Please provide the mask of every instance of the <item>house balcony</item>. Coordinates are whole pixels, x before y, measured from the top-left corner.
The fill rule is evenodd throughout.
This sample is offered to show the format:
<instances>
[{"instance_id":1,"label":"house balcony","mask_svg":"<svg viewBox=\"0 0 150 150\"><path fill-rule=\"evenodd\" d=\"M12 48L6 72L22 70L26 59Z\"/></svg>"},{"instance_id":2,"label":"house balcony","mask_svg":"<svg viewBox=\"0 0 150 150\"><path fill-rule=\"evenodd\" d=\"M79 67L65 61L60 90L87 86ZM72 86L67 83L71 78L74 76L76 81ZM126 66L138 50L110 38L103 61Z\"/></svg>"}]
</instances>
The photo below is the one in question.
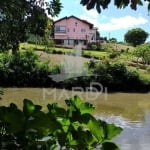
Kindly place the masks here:
<instances>
[{"instance_id":1,"label":"house balcony","mask_svg":"<svg viewBox=\"0 0 150 150\"><path fill-rule=\"evenodd\" d=\"M55 39L67 39L67 37L68 37L66 33L65 32L63 33L55 33L54 36Z\"/></svg>"}]
</instances>

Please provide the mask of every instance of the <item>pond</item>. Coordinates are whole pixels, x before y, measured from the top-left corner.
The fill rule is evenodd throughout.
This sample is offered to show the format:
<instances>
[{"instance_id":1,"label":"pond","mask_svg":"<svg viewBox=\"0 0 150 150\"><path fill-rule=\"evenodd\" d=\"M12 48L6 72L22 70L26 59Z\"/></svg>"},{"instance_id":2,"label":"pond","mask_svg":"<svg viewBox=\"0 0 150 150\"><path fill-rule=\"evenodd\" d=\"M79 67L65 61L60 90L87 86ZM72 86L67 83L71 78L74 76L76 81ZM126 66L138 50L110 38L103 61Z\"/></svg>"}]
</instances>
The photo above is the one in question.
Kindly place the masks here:
<instances>
[{"instance_id":1,"label":"pond","mask_svg":"<svg viewBox=\"0 0 150 150\"><path fill-rule=\"evenodd\" d=\"M49 103L57 102L61 105L65 106L64 100L67 98L70 98L75 95L79 95L81 99L85 100L91 103L95 106L95 116L108 122L114 123L119 126L120 126L124 129L122 133L113 139L121 148L121 150L150 150L150 93L112 93L106 94L108 93L85 92L74 92L61 89L41 88L4 88L4 95L2 96L2 100L0 100L0 105L8 105L12 102L16 103L21 109L23 104L22 102L25 97L34 101L34 103L42 105L44 110L46 111L46 105Z\"/></svg>"}]
</instances>

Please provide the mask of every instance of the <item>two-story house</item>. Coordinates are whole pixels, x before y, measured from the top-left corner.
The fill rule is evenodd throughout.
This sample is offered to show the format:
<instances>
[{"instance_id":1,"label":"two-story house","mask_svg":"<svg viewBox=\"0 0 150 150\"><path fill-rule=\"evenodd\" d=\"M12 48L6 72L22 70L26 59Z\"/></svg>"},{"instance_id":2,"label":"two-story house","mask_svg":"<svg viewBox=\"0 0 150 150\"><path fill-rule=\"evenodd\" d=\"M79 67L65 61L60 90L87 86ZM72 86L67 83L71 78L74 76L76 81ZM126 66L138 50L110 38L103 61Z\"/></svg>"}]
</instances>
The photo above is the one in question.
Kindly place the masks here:
<instances>
[{"instance_id":1,"label":"two-story house","mask_svg":"<svg viewBox=\"0 0 150 150\"><path fill-rule=\"evenodd\" d=\"M96 27L95 29L93 24L88 22L85 20L80 19L74 16L69 16L71 17L65 17L58 20L54 22L54 38L56 45L58 45L68 47L73 47L75 44L82 43L83 46L86 47L87 43L92 42L96 42L96 33L97 29Z\"/></svg>"}]
</instances>

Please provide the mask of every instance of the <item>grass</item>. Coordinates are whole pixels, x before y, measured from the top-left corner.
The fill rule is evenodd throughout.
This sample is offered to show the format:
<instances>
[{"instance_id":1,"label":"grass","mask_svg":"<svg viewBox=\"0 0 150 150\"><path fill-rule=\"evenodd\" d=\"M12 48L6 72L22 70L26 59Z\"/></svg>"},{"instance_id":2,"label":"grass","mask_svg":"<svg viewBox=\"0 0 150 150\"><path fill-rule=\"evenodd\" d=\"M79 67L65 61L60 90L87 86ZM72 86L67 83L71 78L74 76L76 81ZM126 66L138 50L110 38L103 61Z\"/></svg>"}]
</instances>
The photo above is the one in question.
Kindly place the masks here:
<instances>
[{"instance_id":1,"label":"grass","mask_svg":"<svg viewBox=\"0 0 150 150\"><path fill-rule=\"evenodd\" d=\"M21 43L20 46L20 50L28 50L28 49L32 50L45 51L50 53L54 51L55 50L57 52L62 52L62 54L66 53L73 52L73 49L63 48L58 48L54 47L46 48L46 47L42 45L38 45L26 43ZM106 57L108 56L108 52L101 51L85 50L84 49L84 54L85 54L91 57L97 57L101 58Z\"/></svg>"},{"instance_id":2,"label":"grass","mask_svg":"<svg viewBox=\"0 0 150 150\"><path fill-rule=\"evenodd\" d=\"M140 79L144 81L146 83L150 84L150 74L149 73L145 71L143 72L144 71L139 71Z\"/></svg>"},{"instance_id":3,"label":"grass","mask_svg":"<svg viewBox=\"0 0 150 150\"><path fill-rule=\"evenodd\" d=\"M28 49L32 50L45 51L52 52L53 50L57 51L61 51L63 53L72 52L72 49L61 48L51 47L46 47L43 45L38 45L26 43L21 43L20 46L21 51L23 49L24 50L28 50Z\"/></svg>"},{"instance_id":4,"label":"grass","mask_svg":"<svg viewBox=\"0 0 150 150\"><path fill-rule=\"evenodd\" d=\"M137 68L137 64L135 67L130 65L135 58L134 54L133 53L135 48L134 47L123 44L107 43L105 44L103 44L102 47L105 50L103 51L85 50L83 51L83 55L85 55L89 57L87 58L94 57L95 57L99 59L107 59L110 63L113 62L123 63L130 69L136 70L139 73L140 79L148 83L150 83L150 75L146 70L142 70ZM48 53L53 53L54 50L57 54L57 52L61 52L61 54L63 54L73 52L73 49L61 48L52 47L48 48L42 45L38 45L25 43L21 43L20 45L20 49L23 50L31 49L36 51L40 57L40 60L43 61L49 61L53 64L60 64L63 62L65 55L54 54L52 55ZM109 55L114 52L118 52L120 53L117 57L113 58L114 59L109 58ZM89 59L84 59L84 62L87 62L88 60ZM47 51L44 49L48 49ZM45 52L42 52L43 51Z\"/></svg>"},{"instance_id":5,"label":"grass","mask_svg":"<svg viewBox=\"0 0 150 150\"><path fill-rule=\"evenodd\" d=\"M84 54L87 55L91 56L92 57L101 58L108 57L109 53L108 52L100 51L96 51L90 50L92 51L88 50L84 50Z\"/></svg>"}]
</instances>

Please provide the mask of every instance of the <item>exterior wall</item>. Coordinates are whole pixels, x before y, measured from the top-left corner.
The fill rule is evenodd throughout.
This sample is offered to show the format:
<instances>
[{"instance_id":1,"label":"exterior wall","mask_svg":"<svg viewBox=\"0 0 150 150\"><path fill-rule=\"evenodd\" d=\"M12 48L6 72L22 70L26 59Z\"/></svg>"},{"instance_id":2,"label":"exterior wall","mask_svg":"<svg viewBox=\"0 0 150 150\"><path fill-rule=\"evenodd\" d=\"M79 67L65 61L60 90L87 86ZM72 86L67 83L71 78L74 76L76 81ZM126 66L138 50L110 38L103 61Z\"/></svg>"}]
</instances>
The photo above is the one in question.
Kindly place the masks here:
<instances>
[{"instance_id":1,"label":"exterior wall","mask_svg":"<svg viewBox=\"0 0 150 150\"><path fill-rule=\"evenodd\" d=\"M62 20L58 22L55 23L55 27L58 26L62 26L66 27L66 32L62 33L59 33L55 31L55 39L70 39L83 40L87 40L88 32L89 34L90 29L89 25L75 18L71 17L72 18Z\"/></svg>"},{"instance_id":2,"label":"exterior wall","mask_svg":"<svg viewBox=\"0 0 150 150\"><path fill-rule=\"evenodd\" d=\"M67 39L67 31L63 32L56 32L56 29L55 29L57 25L58 26L63 26L67 28L66 26L67 26L66 20L67 21L65 18L64 20L62 20L58 22L55 23L54 28L54 32L55 30L54 34L54 39Z\"/></svg>"},{"instance_id":3,"label":"exterior wall","mask_svg":"<svg viewBox=\"0 0 150 150\"><path fill-rule=\"evenodd\" d=\"M57 20L54 25L55 30L54 35L54 39L58 41L59 40L61 40L61 42L59 41L61 44L62 45L74 45L76 43L80 42L84 44L85 45L88 43L86 42L91 42L91 37L93 42L93 40L96 40L96 30L94 29L91 30L91 25L93 25L88 23L88 22L80 20L75 17L68 17L61 19L57 22Z\"/></svg>"}]
</instances>

